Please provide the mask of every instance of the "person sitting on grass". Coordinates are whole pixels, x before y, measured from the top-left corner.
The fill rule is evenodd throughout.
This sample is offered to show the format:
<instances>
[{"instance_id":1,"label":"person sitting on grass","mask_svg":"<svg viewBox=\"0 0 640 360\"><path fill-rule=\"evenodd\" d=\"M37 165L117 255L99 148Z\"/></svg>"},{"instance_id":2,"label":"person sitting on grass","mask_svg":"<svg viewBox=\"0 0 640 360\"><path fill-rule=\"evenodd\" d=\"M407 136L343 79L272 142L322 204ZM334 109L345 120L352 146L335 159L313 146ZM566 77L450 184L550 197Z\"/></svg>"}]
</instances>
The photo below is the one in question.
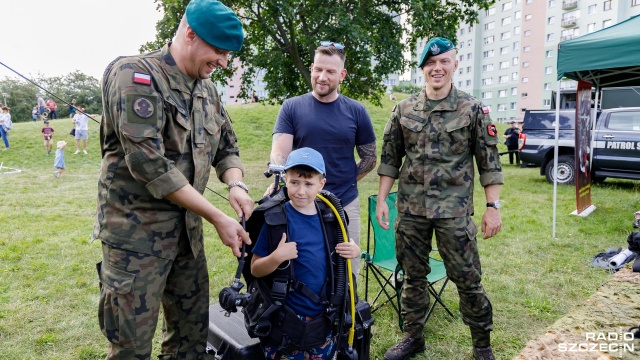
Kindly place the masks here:
<instances>
[{"instance_id":1,"label":"person sitting on grass","mask_svg":"<svg viewBox=\"0 0 640 360\"><path fill-rule=\"evenodd\" d=\"M67 145L66 141L61 140L57 142L57 148L55 157L54 162L54 167L57 170L53 172L53 176L57 178L59 178L62 172L66 170L64 155L64 149Z\"/></svg>"},{"instance_id":2,"label":"person sitting on grass","mask_svg":"<svg viewBox=\"0 0 640 360\"><path fill-rule=\"evenodd\" d=\"M256 277L264 277L273 273L282 263L292 260L293 278L302 283L318 298L320 298L328 272L327 266L328 262L322 223L314 201L326 183L324 159L320 153L310 148L300 148L290 153L284 166L287 192L289 200L284 204L289 237L285 231L276 249L270 250L269 229L267 224L263 225L252 252L251 273ZM280 344L268 337L260 340L266 359L331 359L336 349L334 333L330 328L323 343L313 349L291 349L283 350L279 348ZM307 296L305 291L290 291L286 297L285 304L302 321L307 323L323 315L324 306L322 302L315 302ZM360 248L351 238L349 242L341 242L336 247L336 253L347 260L359 257ZM281 328L281 332L286 333L287 329Z\"/></svg>"}]
</instances>

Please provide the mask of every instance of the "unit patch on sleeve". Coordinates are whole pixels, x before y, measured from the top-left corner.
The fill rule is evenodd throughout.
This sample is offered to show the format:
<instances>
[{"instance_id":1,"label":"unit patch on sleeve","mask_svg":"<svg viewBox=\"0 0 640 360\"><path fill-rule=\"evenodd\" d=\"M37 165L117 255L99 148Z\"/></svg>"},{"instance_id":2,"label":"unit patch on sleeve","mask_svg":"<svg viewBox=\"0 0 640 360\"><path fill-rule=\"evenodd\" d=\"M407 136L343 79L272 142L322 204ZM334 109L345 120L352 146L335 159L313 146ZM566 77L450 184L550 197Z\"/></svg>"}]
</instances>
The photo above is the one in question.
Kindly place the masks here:
<instances>
[{"instance_id":1,"label":"unit patch on sleeve","mask_svg":"<svg viewBox=\"0 0 640 360\"><path fill-rule=\"evenodd\" d=\"M144 119L150 118L154 113L154 106L152 102L148 99L143 97L138 97L133 103L132 107L135 114Z\"/></svg>"},{"instance_id":2,"label":"unit patch on sleeve","mask_svg":"<svg viewBox=\"0 0 640 360\"><path fill-rule=\"evenodd\" d=\"M489 136L495 137L497 134L497 129L495 125L493 124L489 124L487 127L487 131Z\"/></svg>"},{"instance_id":3,"label":"unit patch on sleeve","mask_svg":"<svg viewBox=\"0 0 640 360\"><path fill-rule=\"evenodd\" d=\"M482 110L483 114L488 114L490 111L489 107L485 106L481 108L483 109Z\"/></svg>"},{"instance_id":4,"label":"unit patch on sleeve","mask_svg":"<svg viewBox=\"0 0 640 360\"><path fill-rule=\"evenodd\" d=\"M133 82L137 84L150 85L151 83L151 75L147 74L135 72L133 74Z\"/></svg>"}]
</instances>

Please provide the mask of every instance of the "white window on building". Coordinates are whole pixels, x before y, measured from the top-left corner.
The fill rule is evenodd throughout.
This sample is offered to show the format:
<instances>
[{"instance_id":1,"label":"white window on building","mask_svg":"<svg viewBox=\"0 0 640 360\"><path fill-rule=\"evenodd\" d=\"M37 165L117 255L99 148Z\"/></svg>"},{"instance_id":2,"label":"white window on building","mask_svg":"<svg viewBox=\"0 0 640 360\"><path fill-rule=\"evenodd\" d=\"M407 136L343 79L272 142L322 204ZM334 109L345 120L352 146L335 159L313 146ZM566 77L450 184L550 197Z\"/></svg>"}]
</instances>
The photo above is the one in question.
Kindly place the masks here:
<instances>
[{"instance_id":1,"label":"white window on building","mask_svg":"<svg viewBox=\"0 0 640 360\"><path fill-rule=\"evenodd\" d=\"M493 64L486 64L482 66L482 71L484 72L493 71L494 67L493 68Z\"/></svg>"},{"instance_id":2,"label":"white window on building","mask_svg":"<svg viewBox=\"0 0 640 360\"><path fill-rule=\"evenodd\" d=\"M459 57L459 61L463 61L464 57L464 55L460 55Z\"/></svg>"},{"instance_id":3,"label":"white window on building","mask_svg":"<svg viewBox=\"0 0 640 360\"><path fill-rule=\"evenodd\" d=\"M484 27L485 30L490 30L495 28L495 22L488 22L490 23L486 23Z\"/></svg>"},{"instance_id":4,"label":"white window on building","mask_svg":"<svg viewBox=\"0 0 640 360\"><path fill-rule=\"evenodd\" d=\"M550 33L546 35L546 41L549 42L554 41L554 33Z\"/></svg>"},{"instance_id":5,"label":"white window on building","mask_svg":"<svg viewBox=\"0 0 640 360\"><path fill-rule=\"evenodd\" d=\"M522 83L528 83L529 80L528 77L523 77L522 79Z\"/></svg>"},{"instance_id":6,"label":"white window on building","mask_svg":"<svg viewBox=\"0 0 640 360\"><path fill-rule=\"evenodd\" d=\"M500 49L500 53L501 55L506 54L508 54L510 52L510 48L507 46L505 47L501 47Z\"/></svg>"},{"instance_id":7,"label":"white window on building","mask_svg":"<svg viewBox=\"0 0 640 360\"><path fill-rule=\"evenodd\" d=\"M502 112L507 110L507 105L505 104L499 104L498 107L498 112Z\"/></svg>"},{"instance_id":8,"label":"white window on building","mask_svg":"<svg viewBox=\"0 0 640 360\"><path fill-rule=\"evenodd\" d=\"M544 86L544 90L551 90L551 84L549 83L545 83Z\"/></svg>"},{"instance_id":9,"label":"white window on building","mask_svg":"<svg viewBox=\"0 0 640 360\"><path fill-rule=\"evenodd\" d=\"M505 17L507 18L503 18L501 22L502 26L505 26L511 24L511 17Z\"/></svg>"},{"instance_id":10,"label":"white window on building","mask_svg":"<svg viewBox=\"0 0 640 360\"><path fill-rule=\"evenodd\" d=\"M528 94L526 93L522 93L521 96L521 98L527 98L528 96Z\"/></svg>"},{"instance_id":11,"label":"white window on building","mask_svg":"<svg viewBox=\"0 0 640 360\"><path fill-rule=\"evenodd\" d=\"M514 51L519 49L520 47L520 43L519 41L515 41L513 44L513 49Z\"/></svg>"},{"instance_id":12,"label":"white window on building","mask_svg":"<svg viewBox=\"0 0 640 360\"><path fill-rule=\"evenodd\" d=\"M490 91L486 92L482 92L482 99L488 99L492 98L492 94L494 94Z\"/></svg>"},{"instance_id":13,"label":"white window on building","mask_svg":"<svg viewBox=\"0 0 640 360\"><path fill-rule=\"evenodd\" d=\"M517 87L512 87L511 90L511 95L517 95L518 92L517 89L518 91Z\"/></svg>"},{"instance_id":14,"label":"white window on building","mask_svg":"<svg viewBox=\"0 0 640 360\"><path fill-rule=\"evenodd\" d=\"M593 23L589 23L587 26L587 33L590 33L595 31L595 25L597 24Z\"/></svg>"},{"instance_id":15,"label":"white window on building","mask_svg":"<svg viewBox=\"0 0 640 360\"><path fill-rule=\"evenodd\" d=\"M510 63L509 61L502 61L501 63L500 61L499 68L501 69L505 69L509 67Z\"/></svg>"},{"instance_id":16,"label":"white window on building","mask_svg":"<svg viewBox=\"0 0 640 360\"><path fill-rule=\"evenodd\" d=\"M505 32L501 34L501 40L505 40L510 38L511 36L511 32Z\"/></svg>"},{"instance_id":17,"label":"white window on building","mask_svg":"<svg viewBox=\"0 0 640 360\"><path fill-rule=\"evenodd\" d=\"M529 61L525 61L522 63L522 67L525 68L529 67L530 64Z\"/></svg>"},{"instance_id":18,"label":"white window on building","mask_svg":"<svg viewBox=\"0 0 640 360\"><path fill-rule=\"evenodd\" d=\"M459 32L462 36L463 35L465 34L465 29L463 28L461 28Z\"/></svg>"},{"instance_id":19,"label":"white window on building","mask_svg":"<svg viewBox=\"0 0 640 360\"><path fill-rule=\"evenodd\" d=\"M472 44L472 39L469 39L467 42L467 46L471 46Z\"/></svg>"},{"instance_id":20,"label":"white window on building","mask_svg":"<svg viewBox=\"0 0 640 360\"><path fill-rule=\"evenodd\" d=\"M471 80L466 80L466 84L467 86L471 86Z\"/></svg>"},{"instance_id":21,"label":"white window on building","mask_svg":"<svg viewBox=\"0 0 640 360\"><path fill-rule=\"evenodd\" d=\"M461 88L462 86L462 81L458 81L458 88Z\"/></svg>"},{"instance_id":22,"label":"white window on building","mask_svg":"<svg viewBox=\"0 0 640 360\"><path fill-rule=\"evenodd\" d=\"M589 5L588 8L588 14L595 14L597 11L597 5L595 4L593 5Z\"/></svg>"},{"instance_id":23,"label":"white window on building","mask_svg":"<svg viewBox=\"0 0 640 360\"><path fill-rule=\"evenodd\" d=\"M551 99L544 99L543 102L543 106L546 107L550 107L551 103Z\"/></svg>"},{"instance_id":24,"label":"white window on building","mask_svg":"<svg viewBox=\"0 0 640 360\"><path fill-rule=\"evenodd\" d=\"M462 67L459 69L459 75L463 75L463 71L464 71Z\"/></svg>"},{"instance_id":25,"label":"white window on building","mask_svg":"<svg viewBox=\"0 0 640 360\"><path fill-rule=\"evenodd\" d=\"M511 102L510 105L510 110L515 110L517 105L517 103L515 102Z\"/></svg>"},{"instance_id":26,"label":"white window on building","mask_svg":"<svg viewBox=\"0 0 640 360\"><path fill-rule=\"evenodd\" d=\"M488 50L483 52L483 58L489 58L494 56L494 50Z\"/></svg>"},{"instance_id":27,"label":"white window on building","mask_svg":"<svg viewBox=\"0 0 640 360\"><path fill-rule=\"evenodd\" d=\"M518 75L518 72L513 72L512 75L512 79L513 81L517 81L519 73Z\"/></svg>"},{"instance_id":28,"label":"white window on building","mask_svg":"<svg viewBox=\"0 0 640 360\"><path fill-rule=\"evenodd\" d=\"M484 40L484 44L490 44L494 42L494 37L493 35L491 36L485 37Z\"/></svg>"},{"instance_id":29,"label":"white window on building","mask_svg":"<svg viewBox=\"0 0 640 360\"><path fill-rule=\"evenodd\" d=\"M508 75L504 75L499 77L499 83L507 83L509 81L509 77Z\"/></svg>"},{"instance_id":30,"label":"white window on building","mask_svg":"<svg viewBox=\"0 0 640 360\"><path fill-rule=\"evenodd\" d=\"M545 53L545 57L548 58L554 57L553 56L553 51L551 50L547 50Z\"/></svg>"},{"instance_id":31,"label":"white window on building","mask_svg":"<svg viewBox=\"0 0 640 360\"><path fill-rule=\"evenodd\" d=\"M606 28L612 25L612 20L610 19L606 20L604 20L603 23L603 28Z\"/></svg>"},{"instance_id":32,"label":"white window on building","mask_svg":"<svg viewBox=\"0 0 640 360\"><path fill-rule=\"evenodd\" d=\"M603 6L603 10L606 11L611 10L612 8L612 0L606 0L608 1L604 1Z\"/></svg>"},{"instance_id":33,"label":"white window on building","mask_svg":"<svg viewBox=\"0 0 640 360\"><path fill-rule=\"evenodd\" d=\"M529 30L525 30L524 32L524 36L527 37L531 35L531 31Z\"/></svg>"},{"instance_id":34,"label":"white window on building","mask_svg":"<svg viewBox=\"0 0 640 360\"><path fill-rule=\"evenodd\" d=\"M518 10L514 12L514 19L518 20L519 19L521 18L521 12L522 11Z\"/></svg>"},{"instance_id":35,"label":"white window on building","mask_svg":"<svg viewBox=\"0 0 640 360\"><path fill-rule=\"evenodd\" d=\"M491 7L487 10L486 11L486 16L490 16L495 14L496 12L496 8L497 7L493 6Z\"/></svg>"},{"instance_id":36,"label":"white window on building","mask_svg":"<svg viewBox=\"0 0 640 360\"><path fill-rule=\"evenodd\" d=\"M458 49L464 48L464 41L463 41L459 43L457 47L460 48Z\"/></svg>"},{"instance_id":37,"label":"white window on building","mask_svg":"<svg viewBox=\"0 0 640 360\"><path fill-rule=\"evenodd\" d=\"M556 1L554 0L549 0L548 3L548 7L551 8L556 6Z\"/></svg>"},{"instance_id":38,"label":"white window on building","mask_svg":"<svg viewBox=\"0 0 640 360\"><path fill-rule=\"evenodd\" d=\"M555 16L552 16L547 19L547 24L550 25L555 23Z\"/></svg>"},{"instance_id":39,"label":"white window on building","mask_svg":"<svg viewBox=\"0 0 640 360\"><path fill-rule=\"evenodd\" d=\"M472 57L472 53L467 53L467 60L470 60Z\"/></svg>"},{"instance_id":40,"label":"white window on building","mask_svg":"<svg viewBox=\"0 0 640 360\"><path fill-rule=\"evenodd\" d=\"M499 97L506 97L507 95L507 90L499 90Z\"/></svg>"},{"instance_id":41,"label":"white window on building","mask_svg":"<svg viewBox=\"0 0 640 360\"><path fill-rule=\"evenodd\" d=\"M510 1L505 3L502 6L502 11L510 10L512 8L512 4Z\"/></svg>"},{"instance_id":42,"label":"white window on building","mask_svg":"<svg viewBox=\"0 0 640 360\"><path fill-rule=\"evenodd\" d=\"M513 34L515 35L519 35L521 30L521 27L519 26L515 26L513 29Z\"/></svg>"},{"instance_id":43,"label":"white window on building","mask_svg":"<svg viewBox=\"0 0 640 360\"><path fill-rule=\"evenodd\" d=\"M492 85L493 83L493 81L491 77L487 78L482 79L482 84L485 85Z\"/></svg>"},{"instance_id":44,"label":"white window on building","mask_svg":"<svg viewBox=\"0 0 640 360\"><path fill-rule=\"evenodd\" d=\"M549 67L545 67L545 74L552 74L553 72L553 67L551 66L547 66Z\"/></svg>"},{"instance_id":45,"label":"white window on building","mask_svg":"<svg viewBox=\"0 0 640 360\"><path fill-rule=\"evenodd\" d=\"M631 1L631 5L632 7L639 6L640 4L640 0L633 0Z\"/></svg>"},{"instance_id":46,"label":"white window on building","mask_svg":"<svg viewBox=\"0 0 640 360\"><path fill-rule=\"evenodd\" d=\"M532 19L532 15L531 14L527 14L526 16L525 14L525 21L531 20Z\"/></svg>"},{"instance_id":47,"label":"white window on building","mask_svg":"<svg viewBox=\"0 0 640 360\"><path fill-rule=\"evenodd\" d=\"M471 69L472 69L470 66L466 68L466 72L469 73L471 73Z\"/></svg>"},{"instance_id":48,"label":"white window on building","mask_svg":"<svg viewBox=\"0 0 640 360\"><path fill-rule=\"evenodd\" d=\"M512 65L518 65L519 61L519 57L514 57L512 60Z\"/></svg>"}]
</instances>

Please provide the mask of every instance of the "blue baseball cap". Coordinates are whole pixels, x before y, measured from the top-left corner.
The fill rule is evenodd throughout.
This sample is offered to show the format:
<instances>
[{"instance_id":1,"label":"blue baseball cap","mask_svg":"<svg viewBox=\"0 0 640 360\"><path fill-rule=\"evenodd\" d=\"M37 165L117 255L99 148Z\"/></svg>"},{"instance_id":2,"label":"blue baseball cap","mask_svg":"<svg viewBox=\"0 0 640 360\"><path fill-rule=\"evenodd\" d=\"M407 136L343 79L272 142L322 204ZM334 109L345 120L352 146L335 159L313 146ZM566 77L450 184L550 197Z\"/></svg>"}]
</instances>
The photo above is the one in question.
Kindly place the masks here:
<instances>
[{"instance_id":1,"label":"blue baseball cap","mask_svg":"<svg viewBox=\"0 0 640 360\"><path fill-rule=\"evenodd\" d=\"M324 176L326 176L325 166L323 158L321 154L317 151L311 148L306 147L300 148L291 152L288 157L285 165L283 170L287 170L295 166L303 165L308 166L320 173Z\"/></svg>"},{"instance_id":2,"label":"blue baseball cap","mask_svg":"<svg viewBox=\"0 0 640 360\"><path fill-rule=\"evenodd\" d=\"M228 7L216 0L192 0L188 5L185 12L188 24L199 37L209 44L219 49L227 51L240 51L244 40L244 34L242 24L235 13Z\"/></svg>"},{"instance_id":3,"label":"blue baseball cap","mask_svg":"<svg viewBox=\"0 0 640 360\"><path fill-rule=\"evenodd\" d=\"M422 67L427 59L431 56L435 56L455 49L453 43L449 40L445 38L439 37L435 37L430 39L424 47L418 67Z\"/></svg>"}]
</instances>

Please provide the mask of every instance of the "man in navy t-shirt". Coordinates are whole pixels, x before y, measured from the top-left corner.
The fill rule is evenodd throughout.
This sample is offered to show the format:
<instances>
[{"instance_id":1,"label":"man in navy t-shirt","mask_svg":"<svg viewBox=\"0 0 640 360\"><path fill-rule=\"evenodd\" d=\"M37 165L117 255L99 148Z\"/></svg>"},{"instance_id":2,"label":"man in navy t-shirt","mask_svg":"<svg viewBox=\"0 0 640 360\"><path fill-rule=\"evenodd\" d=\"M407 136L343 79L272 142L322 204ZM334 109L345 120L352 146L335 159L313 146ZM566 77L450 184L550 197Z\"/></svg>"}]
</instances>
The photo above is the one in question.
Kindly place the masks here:
<instances>
[{"instance_id":1,"label":"man in navy t-shirt","mask_svg":"<svg viewBox=\"0 0 640 360\"><path fill-rule=\"evenodd\" d=\"M364 106L359 102L340 94L338 90L347 73L344 65L346 56L343 45L333 42L323 41L315 51L314 62L311 66L312 92L288 99L283 103L275 123L270 161L271 165L284 165L290 151L303 147L310 147L321 153L326 164L327 173L325 189L331 192L341 199L345 212L349 219L348 229L350 237L360 245L360 208L358 195L357 182L376 166L376 138L370 118ZM359 268L359 259L353 259L353 271L357 276ZM354 154L354 147L360 159L357 163Z\"/></svg>"}]
</instances>

